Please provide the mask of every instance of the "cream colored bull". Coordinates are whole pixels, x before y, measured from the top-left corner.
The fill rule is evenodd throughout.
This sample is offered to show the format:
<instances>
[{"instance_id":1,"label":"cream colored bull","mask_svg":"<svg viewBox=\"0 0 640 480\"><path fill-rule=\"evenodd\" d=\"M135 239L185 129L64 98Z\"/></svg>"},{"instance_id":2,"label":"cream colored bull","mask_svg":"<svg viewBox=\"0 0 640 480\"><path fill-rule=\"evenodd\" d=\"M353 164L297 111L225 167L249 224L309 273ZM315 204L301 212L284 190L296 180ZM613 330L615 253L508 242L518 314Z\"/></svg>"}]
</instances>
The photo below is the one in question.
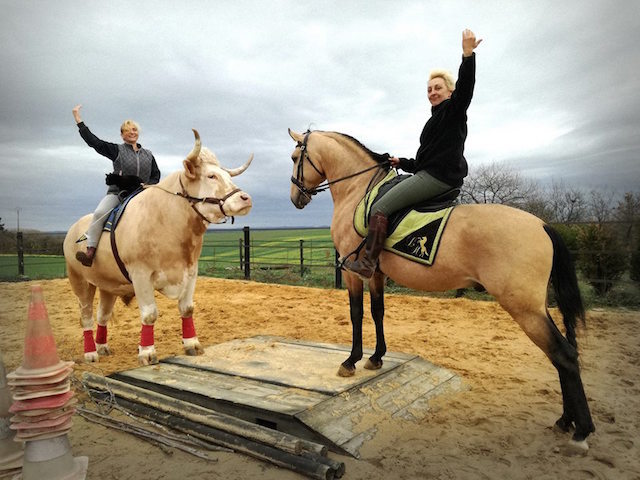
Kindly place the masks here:
<instances>
[{"instance_id":1,"label":"cream colored bull","mask_svg":"<svg viewBox=\"0 0 640 480\"><path fill-rule=\"evenodd\" d=\"M201 354L203 350L197 338L193 322L193 300L204 233L210 224L222 222L226 217L246 215L252 207L251 197L236 187L230 178L244 172L251 162L253 156L241 167L232 170L221 167L215 155L206 148L202 148L198 132L194 130L195 146L183 162L184 169L173 173L156 185L149 186L130 201L116 229L116 242L117 250L132 282L127 280L115 261L108 232L104 232L91 267L84 267L75 257L77 251L84 248L84 243L75 242L86 231L92 216L87 214L69 229L64 242L64 253L71 286L79 301L84 339L84 356L86 361L97 361L100 355L110 354L107 338L107 327L117 297L130 298L135 295L138 301L142 323L138 357L140 364L157 363L153 332L158 313L154 297L155 289L171 299L177 299L182 322L183 347L188 355ZM95 342L93 335L93 301L96 287L100 294L97 315L97 329Z\"/></svg>"}]
</instances>

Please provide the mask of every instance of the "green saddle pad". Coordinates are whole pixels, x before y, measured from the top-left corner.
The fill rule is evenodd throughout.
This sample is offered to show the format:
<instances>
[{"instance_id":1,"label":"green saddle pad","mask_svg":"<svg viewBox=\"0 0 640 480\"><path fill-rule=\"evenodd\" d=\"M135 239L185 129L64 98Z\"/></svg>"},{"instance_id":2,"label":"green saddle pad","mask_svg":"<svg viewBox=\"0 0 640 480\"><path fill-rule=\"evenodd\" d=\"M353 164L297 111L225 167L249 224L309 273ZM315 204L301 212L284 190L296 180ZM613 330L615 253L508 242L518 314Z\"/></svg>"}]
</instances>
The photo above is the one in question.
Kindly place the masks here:
<instances>
[{"instance_id":1,"label":"green saddle pad","mask_svg":"<svg viewBox=\"0 0 640 480\"><path fill-rule=\"evenodd\" d=\"M441 237L453 207L454 206L431 212L421 212L414 209L408 209L402 212L402 219L398 222L390 222L388 235L384 245L384 249L411 260L427 265L432 265L435 259ZM365 225L365 221L369 216L369 211L382 185L397 175L392 169L387 176L365 195L356 208L354 215L354 227L359 235L366 237L368 230L368 221Z\"/></svg>"}]
</instances>

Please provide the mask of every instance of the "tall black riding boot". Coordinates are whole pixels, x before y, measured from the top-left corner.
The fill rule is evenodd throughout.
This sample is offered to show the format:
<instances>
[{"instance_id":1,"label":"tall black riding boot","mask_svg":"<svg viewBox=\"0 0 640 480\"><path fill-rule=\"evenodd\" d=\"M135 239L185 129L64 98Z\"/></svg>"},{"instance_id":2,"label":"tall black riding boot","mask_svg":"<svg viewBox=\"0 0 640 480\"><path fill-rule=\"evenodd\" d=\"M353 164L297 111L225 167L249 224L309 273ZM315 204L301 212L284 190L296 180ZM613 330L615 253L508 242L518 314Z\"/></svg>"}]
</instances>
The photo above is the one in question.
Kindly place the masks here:
<instances>
[{"instance_id":1,"label":"tall black riding boot","mask_svg":"<svg viewBox=\"0 0 640 480\"><path fill-rule=\"evenodd\" d=\"M354 261L344 261L344 267L356 274L363 279L368 279L372 277L376 269L378 258L383 248L387 233L387 227L388 221L386 216L379 212L371 217L370 221L368 234L366 238L365 253L362 257Z\"/></svg>"}]
</instances>

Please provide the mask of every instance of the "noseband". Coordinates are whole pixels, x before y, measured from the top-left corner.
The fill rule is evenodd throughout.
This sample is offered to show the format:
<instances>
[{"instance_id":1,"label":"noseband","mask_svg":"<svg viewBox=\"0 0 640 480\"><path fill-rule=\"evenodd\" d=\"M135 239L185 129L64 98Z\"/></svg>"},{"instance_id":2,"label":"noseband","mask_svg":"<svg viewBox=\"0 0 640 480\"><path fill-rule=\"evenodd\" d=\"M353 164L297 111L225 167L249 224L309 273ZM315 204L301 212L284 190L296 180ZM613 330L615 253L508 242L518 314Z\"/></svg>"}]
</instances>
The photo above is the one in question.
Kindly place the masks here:
<instances>
[{"instance_id":1,"label":"noseband","mask_svg":"<svg viewBox=\"0 0 640 480\"><path fill-rule=\"evenodd\" d=\"M308 189L304 184L303 164L306 159L312 167L319 175L324 176L324 174L318 169L309 156L307 146L308 138L311 132L310 130L307 130L302 142L298 142L297 145L301 151L296 173L296 177L291 176L291 182L297 187L300 192L310 200L312 196L318 193L329 189L331 185L354 177L362 174L374 169L388 169L390 162L388 161L373 166L344 177L332 181L328 181L315 187Z\"/></svg>"},{"instance_id":2,"label":"noseband","mask_svg":"<svg viewBox=\"0 0 640 480\"><path fill-rule=\"evenodd\" d=\"M182 197L188 201L195 212L207 223L212 223L197 209L197 205L206 203L211 204L216 204L220 209L222 214L227 218L231 218L233 224L235 220L233 216L229 217L224 210L224 202L233 195L241 191L241 188L236 188L222 198L210 197L193 197L188 194L182 182L182 178L179 178L180 185L183 191L175 194Z\"/></svg>"}]
</instances>

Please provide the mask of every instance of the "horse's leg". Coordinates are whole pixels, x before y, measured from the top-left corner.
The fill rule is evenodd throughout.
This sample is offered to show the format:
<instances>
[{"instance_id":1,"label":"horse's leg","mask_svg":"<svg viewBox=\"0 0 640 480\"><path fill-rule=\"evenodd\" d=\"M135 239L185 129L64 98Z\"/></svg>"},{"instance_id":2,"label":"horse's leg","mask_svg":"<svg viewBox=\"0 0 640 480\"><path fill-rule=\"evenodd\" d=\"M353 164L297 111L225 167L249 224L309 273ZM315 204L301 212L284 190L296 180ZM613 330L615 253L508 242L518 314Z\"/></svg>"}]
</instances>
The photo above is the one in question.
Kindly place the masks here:
<instances>
[{"instance_id":1,"label":"horse's leg","mask_svg":"<svg viewBox=\"0 0 640 480\"><path fill-rule=\"evenodd\" d=\"M97 322L96 341L97 353L100 355L110 355L111 351L107 342L107 325L112 316L114 306L117 296L101 290L99 291L100 299L97 314Z\"/></svg>"},{"instance_id":2,"label":"horse's leg","mask_svg":"<svg viewBox=\"0 0 640 480\"><path fill-rule=\"evenodd\" d=\"M131 273L131 277L141 316L141 333L138 354L138 360L141 365L157 364L158 360L154 344L154 325L157 318L157 307L155 302L153 285L149 280L148 275Z\"/></svg>"},{"instance_id":3,"label":"horse's leg","mask_svg":"<svg viewBox=\"0 0 640 480\"><path fill-rule=\"evenodd\" d=\"M371 313L375 324L376 334L376 346L374 354L367 360L364 368L371 370L380 369L383 364L382 358L386 352L386 345L384 333L384 291L385 275L380 272L376 272L373 277L369 280L369 288L371 300Z\"/></svg>"},{"instance_id":4,"label":"horse's leg","mask_svg":"<svg viewBox=\"0 0 640 480\"><path fill-rule=\"evenodd\" d=\"M590 413L580 374L577 351L561 333L547 312L528 312L516 314L510 311L514 318L533 342L544 352L558 371L563 399L563 413L555 425L567 432L575 421L576 428L571 442L573 446L586 451L588 447L586 440L587 436L595 430Z\"/></svg>"},{"instance_id":5,"label":"horse's leg","mask_svg":"<svg viewBox=\"0 0 640 480\"><path fill-rule=\"evenodd\" d=\"M350 272L345 271L344 279L348 289L350 310L350 315L352 326L352 348L350 356L341 365L338 371L338 375L344 377L355 376L356 364L363 357L362 336L363 304L363 281Z\"/></svg>"},{"instance_id":6,"label":"horse's leg","mask_svg":"<svg viewBox=\"0 0 640 480\"><path fill-rule=\"evenodd\" d=\"M86 362L97 362L99 359L93 335L93 301L95 294L96 287L88 282L72 268L68 268L68 276L71 287L77 298L80 309L81 318L80 320L83 331L84 345L84 358Z\"/></svg>"},{"instance_id":7,"label":"horse's leg","mask_svg":"<svg viewBox=\"0 0 640 480\"><path fill-rule=\"evenodd\" d=\"M185 290L185 294L179 299L178 306L181 315L182 323L182 337L183 345L186 355L190 355L193 356L203 354L204 350L200 344L197 337L193 320L193 312L194 308L193 303L193 298L197 276L195 275L188 280L187 288Z\"/></svg>"}]
</instances>

